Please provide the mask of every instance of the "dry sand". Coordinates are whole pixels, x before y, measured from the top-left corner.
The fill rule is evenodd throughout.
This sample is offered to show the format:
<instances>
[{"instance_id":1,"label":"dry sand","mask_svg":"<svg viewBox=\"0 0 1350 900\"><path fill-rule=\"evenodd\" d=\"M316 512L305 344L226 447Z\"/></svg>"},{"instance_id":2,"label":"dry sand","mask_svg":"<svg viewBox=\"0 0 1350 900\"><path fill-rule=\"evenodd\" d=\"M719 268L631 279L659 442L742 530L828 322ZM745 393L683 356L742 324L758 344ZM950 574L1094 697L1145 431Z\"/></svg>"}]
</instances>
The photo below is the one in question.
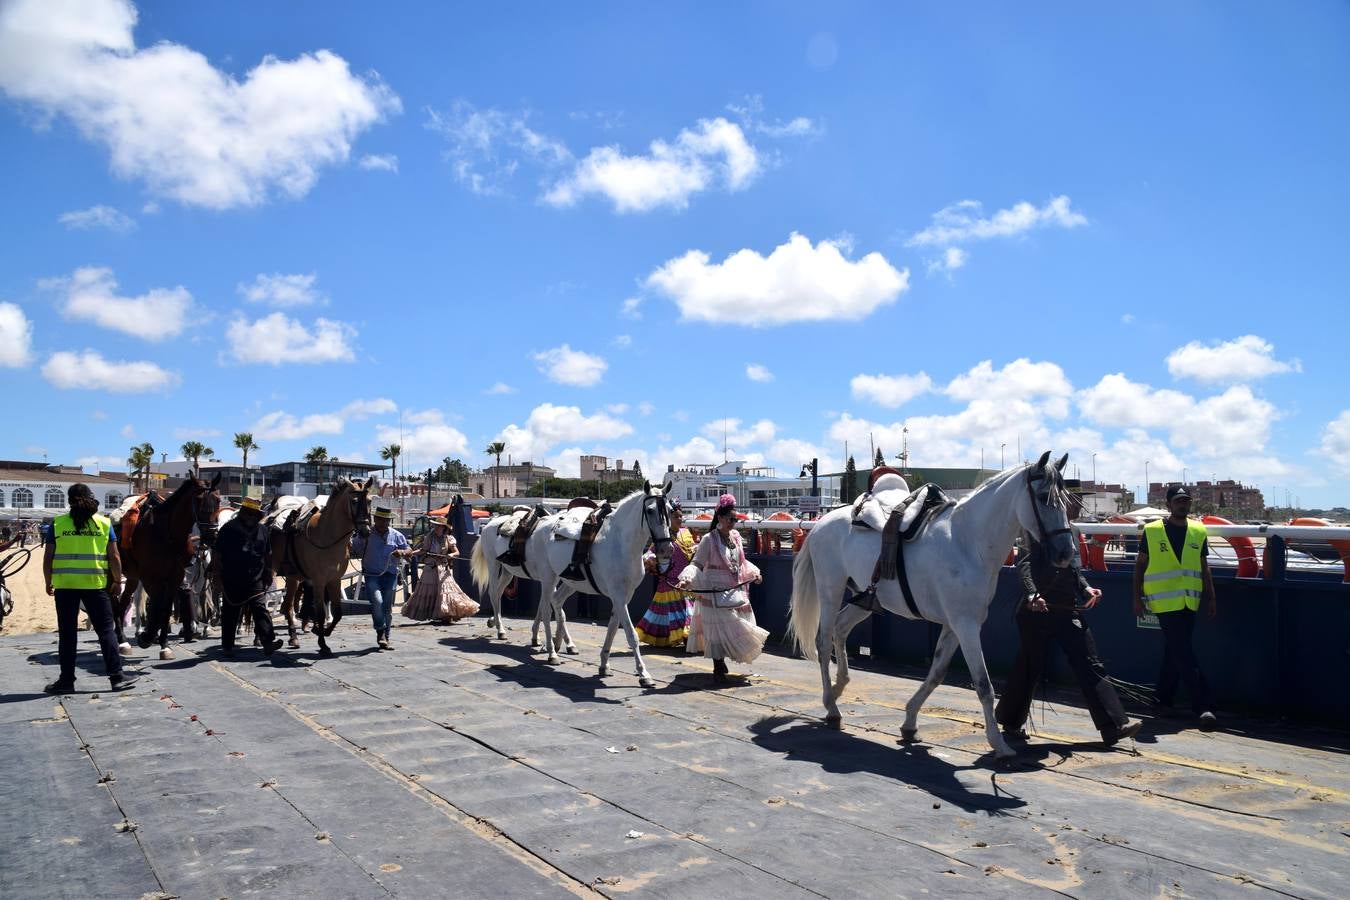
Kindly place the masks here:
<instances>
[{"instance_id":1,"label":"dry sand","mask_svg":"<svg viewBox=\"0 0 1350 900\"><path fill-rule=\"evenodd\" d=\"M7 635L46 632L54 632L57 626L54 599L45 593L45 583L42 571L42 549L40 545L34 548L27 564L17 575L8 576L5 584L13 594L14 611L6 617L0 632ZM81 613L81 628L87 628L87 622ZM9 556L12 550L0 553L0 558Z\"/></svg>"}]
</instances>

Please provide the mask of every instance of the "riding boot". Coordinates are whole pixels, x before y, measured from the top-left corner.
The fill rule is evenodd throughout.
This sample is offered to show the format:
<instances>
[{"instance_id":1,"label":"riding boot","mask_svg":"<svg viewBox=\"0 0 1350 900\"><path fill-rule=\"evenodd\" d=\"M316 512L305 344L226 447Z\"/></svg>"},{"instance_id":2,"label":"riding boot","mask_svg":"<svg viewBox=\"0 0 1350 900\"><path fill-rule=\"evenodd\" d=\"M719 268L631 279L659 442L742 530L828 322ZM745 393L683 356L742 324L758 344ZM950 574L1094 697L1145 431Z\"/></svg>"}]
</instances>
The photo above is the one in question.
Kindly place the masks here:
<instances>
[{"instance_id":1,"label":"riding boot","mask_svg":"<svg viewBox=\"0 0 1350 900\"><path fill-rule=\"evenodd\" d=\"M713 681L717 684L723 684L728 683L728 668L723 658L714 658Z\"/></svg>"}]
</instances>

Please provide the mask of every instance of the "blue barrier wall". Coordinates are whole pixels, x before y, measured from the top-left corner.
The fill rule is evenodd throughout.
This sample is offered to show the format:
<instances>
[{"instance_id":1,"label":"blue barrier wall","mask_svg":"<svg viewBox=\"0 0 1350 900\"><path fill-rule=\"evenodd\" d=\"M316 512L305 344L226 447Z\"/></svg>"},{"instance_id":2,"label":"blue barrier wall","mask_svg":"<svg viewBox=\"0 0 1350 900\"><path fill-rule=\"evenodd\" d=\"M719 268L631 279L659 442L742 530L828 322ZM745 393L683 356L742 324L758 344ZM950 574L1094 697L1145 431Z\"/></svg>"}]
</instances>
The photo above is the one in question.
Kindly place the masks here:
<instances>
[{"instance_id":1,"label":"blue barrier wall","mask_svg":"<svg viewBox=\"0 0 1350 900\"><path fill-rule=\"evenodd\" d=\"M1226 572L1214 573L1219 609L1216 620L1200 614L1195 633L1195 649L1219 708L1339 723L1350 722L1350 695L1341 687L1350 682L1350 585L1331 578L1286 576L1272 580L1240 579ZM1152 686L1159 672L1163 638L1158 630L1140 626L1131 609L1132 572L1126 570L1088 573L1090 583L1104 591L1099 607L1084 614L1109 674L1124 681ZM854 650L865 645L873 657L893 663L924 666L930 662L940 628L888 614L875 614L856 628L849 643ZM982 634L985 657L996 681L1011 668L1019 645L1014 615L1020 588L1014 568L1004 567ZM792 584L791 554L750 556L761 569L765 582L751 587L750 596L759 624L771 632L773 642L785 639ZM610 603L603 597L576 595L564 604L568 616L604 620L609 617ZM532 616L537 608L539 588L535 582L522 582L517 597L503 604L505 615ZM650 602L654 582L648 577L629 602L630 615L636 623ZM1069 682L1069 672L1053 651L1049 677L1058 682ZM466 561L459 562L456 573L462 585L475 596ZM472 550L473 535L460 544L465 557ZM954 668L964 665L958 655Z\"/></svg>"}]
</instances>

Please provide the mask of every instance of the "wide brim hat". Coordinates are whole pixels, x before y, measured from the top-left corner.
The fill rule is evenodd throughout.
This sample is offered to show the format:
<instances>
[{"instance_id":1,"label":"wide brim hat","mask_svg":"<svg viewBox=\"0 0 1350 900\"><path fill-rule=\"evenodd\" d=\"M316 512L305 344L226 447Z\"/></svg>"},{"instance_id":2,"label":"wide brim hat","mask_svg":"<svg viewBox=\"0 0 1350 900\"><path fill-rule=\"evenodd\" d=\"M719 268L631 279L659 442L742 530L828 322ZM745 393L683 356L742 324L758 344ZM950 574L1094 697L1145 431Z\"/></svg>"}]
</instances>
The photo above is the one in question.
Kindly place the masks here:
<instances>
[{"instance_id":1,"label":"wide brim hat","mask_svg":"<svg viewBox=\"0 0 1350 900\"><path fill-rule=\"evenodd\" d=\"M438 515L429 517L428 521L432 525L447 527L449 525L447 517Z\"/></svg>"},{"instance_id":2,"label":"wide brim hat","mask_svg":"<svg viewBox=\"0 0 1350 900\"><path fill-rule=\"evenodd\" d=\"M255 498L247 497L242 499L238 507L239 511L243 511L262 512L261 501Z\"/></svg>"},{"instance_id":3,"label":"wide brim hat","mask_svg":"<svg viewBox=\"0 0 1350 900\"><path fill-rule=\"evenodd\" d=\"M382 519L388 521L392 521L393 514L391 509L384 508L377 508L373 514L375 519Z\"/></svg>"}]
</instances>

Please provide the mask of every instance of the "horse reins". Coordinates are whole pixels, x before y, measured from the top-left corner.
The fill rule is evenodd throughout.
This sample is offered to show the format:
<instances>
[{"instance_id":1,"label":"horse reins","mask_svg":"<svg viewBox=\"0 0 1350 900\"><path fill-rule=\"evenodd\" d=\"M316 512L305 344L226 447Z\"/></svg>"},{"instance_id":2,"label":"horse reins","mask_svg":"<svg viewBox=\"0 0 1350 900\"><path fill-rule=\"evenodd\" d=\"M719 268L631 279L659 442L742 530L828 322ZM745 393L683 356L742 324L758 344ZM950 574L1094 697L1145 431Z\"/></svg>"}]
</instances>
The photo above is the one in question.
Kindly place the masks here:
<instances>
[{"instance_id":1,"label":"horse reins","mask_svg":"<svg viewBox=\"0 0 1350 900\"><path fill-rule=\"evenodd\" d=\"M1032 484L1032 472L1028 471L1025 484L1030 499L1034 517L1041 536L1041 542L1048 544L1050 538L1063 534L1070 534L1073 530L1069 527L1051 530L1047 530L1040 513L1039 507ZM1041 478L1047 477L1048 471L1043 469Z\"/></svg>"}]
</instances>

